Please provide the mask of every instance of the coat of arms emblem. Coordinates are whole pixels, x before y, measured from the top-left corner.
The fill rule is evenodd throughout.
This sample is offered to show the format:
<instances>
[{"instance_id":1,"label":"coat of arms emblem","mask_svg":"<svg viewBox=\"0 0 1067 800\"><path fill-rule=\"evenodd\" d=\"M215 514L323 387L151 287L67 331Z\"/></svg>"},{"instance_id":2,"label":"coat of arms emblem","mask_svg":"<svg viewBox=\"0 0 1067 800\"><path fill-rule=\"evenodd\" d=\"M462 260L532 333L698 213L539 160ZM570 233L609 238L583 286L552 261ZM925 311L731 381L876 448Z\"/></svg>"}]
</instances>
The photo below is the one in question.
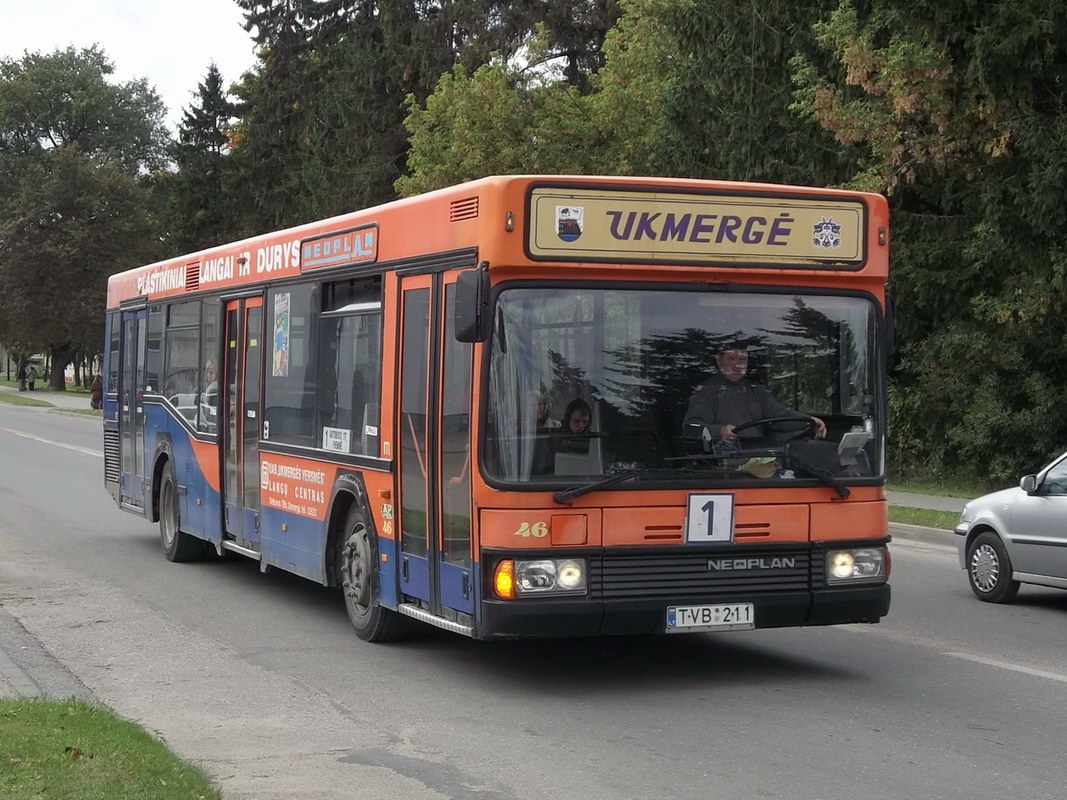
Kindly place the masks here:
<instances>
[{"instance_id":1,"label":"coat of arms emblem","mask_svg":"<svg viewBox=\"0 0 1067 800\"><path fill-rule=\"evenodd\" d=\"M838 248L841 244L841 225L837 223L831 218L824 218L813 225L812 241L812 245L817 248Z\"/></svg>"}]
</instances>

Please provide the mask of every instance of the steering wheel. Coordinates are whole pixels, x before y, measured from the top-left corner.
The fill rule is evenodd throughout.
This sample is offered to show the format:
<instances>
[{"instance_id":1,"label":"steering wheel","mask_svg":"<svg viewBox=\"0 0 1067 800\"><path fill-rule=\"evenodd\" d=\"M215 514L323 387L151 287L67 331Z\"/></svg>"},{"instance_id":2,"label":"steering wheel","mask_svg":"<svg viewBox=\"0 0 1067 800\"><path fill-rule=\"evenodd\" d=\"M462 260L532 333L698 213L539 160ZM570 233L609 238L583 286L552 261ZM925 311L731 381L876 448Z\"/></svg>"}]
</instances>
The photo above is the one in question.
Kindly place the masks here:
<instances>
[{"instance_id":1,"label":"steering wheel","mask_svg":"<svg viewBox=\"0 0 1067 800\"><path fill-rule=\"evenodd\" d=\"M779 435L781 441L790 441L802 438L813 438L816 430L814 421L809 417L778 416L759 419L744 423L734 427L734 433L738 435L741 431L763 425L784 422L789 422L802 425L795 431L773 431Z\"/></svg>"}]
</instances>

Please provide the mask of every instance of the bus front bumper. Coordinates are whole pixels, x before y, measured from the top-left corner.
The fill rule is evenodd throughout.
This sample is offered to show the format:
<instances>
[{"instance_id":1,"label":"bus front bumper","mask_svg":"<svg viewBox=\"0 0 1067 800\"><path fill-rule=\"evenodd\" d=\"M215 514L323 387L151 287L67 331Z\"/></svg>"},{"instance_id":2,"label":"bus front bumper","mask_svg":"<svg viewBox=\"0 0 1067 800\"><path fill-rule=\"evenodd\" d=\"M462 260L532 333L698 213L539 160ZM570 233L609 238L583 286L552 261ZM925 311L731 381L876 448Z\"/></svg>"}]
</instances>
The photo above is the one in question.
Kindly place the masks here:
<instances>
[{"instance_id":1,"label":"bus front bumper","mask_svg":"<svg viewBox=\"0 0 1067 800\"><path fill-rule=\"evenodd\" d=\"M477 638L492 639L666 633L667 607L718 604L752 603L754 607L754 628L790 627L877 622L888 613L891 593L890 585L879 584L797 591L678 597L669 599L598 600L586 598L532 598L509 601L482 600Z\"/></svg>"}]
</instances>

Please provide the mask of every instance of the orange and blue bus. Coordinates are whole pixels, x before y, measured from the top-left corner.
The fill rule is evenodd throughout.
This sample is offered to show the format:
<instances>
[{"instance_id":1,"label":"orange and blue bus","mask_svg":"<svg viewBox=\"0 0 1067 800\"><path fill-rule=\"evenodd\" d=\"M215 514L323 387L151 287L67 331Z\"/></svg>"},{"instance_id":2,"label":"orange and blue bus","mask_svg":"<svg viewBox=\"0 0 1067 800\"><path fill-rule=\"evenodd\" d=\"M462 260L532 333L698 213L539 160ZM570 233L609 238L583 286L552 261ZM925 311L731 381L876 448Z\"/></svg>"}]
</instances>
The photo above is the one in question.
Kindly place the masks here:
<instances>
[{"instance_id":1,"label":"orange and blue bus","mask_svg":"<svg viewBox=\"0 0 1067 800\"><path fill-rule=\"evenodd\" d=\"M340 590L354 629L366 641L395 638L416 620L474 638L689 632L880 621L890 605L885 463L888 235L888 204L877 194L803 187L679 179L560 176L511 176L488 178L121 272L109 280L104 429L106 486L120 507L158 523L164 554L173 562L237 554ZM749 394L724 402L751 406L743 424L723 425L712 408L728 375L722 355L730 351Z\"/></svg>"}]
</instances>

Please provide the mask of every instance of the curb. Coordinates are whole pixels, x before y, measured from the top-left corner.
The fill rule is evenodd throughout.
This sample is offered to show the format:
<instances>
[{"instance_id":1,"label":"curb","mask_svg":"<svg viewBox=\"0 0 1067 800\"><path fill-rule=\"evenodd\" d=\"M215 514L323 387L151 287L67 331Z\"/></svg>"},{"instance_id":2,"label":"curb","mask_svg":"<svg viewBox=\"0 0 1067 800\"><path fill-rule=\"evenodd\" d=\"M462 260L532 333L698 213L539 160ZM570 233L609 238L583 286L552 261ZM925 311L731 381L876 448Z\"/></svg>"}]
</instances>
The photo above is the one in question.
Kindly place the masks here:
<instances>
[{"instance_id":1,"label":"curb","mask_svg":"<svg viewBox=\"0 0 1067 800\"><path fill-rule=\"evenodd\" d=\"M944 545L956 549L955 536L952 530L927 527L903 523L889 523L888 528L892 537L910 541Z\"/></svg>"},{"instance_id":2,"label":"curb","mask_svg":"<svg viewBox=\"0 0 1067 800\"><path fill-rule=\"evenodd\" d=\"M85 701L100 704L92 691L64 666L11 614L0 605L0 684L0 697L28 698L37 697L65 698L73 696Z\"/></svg>"}]
</instances>

